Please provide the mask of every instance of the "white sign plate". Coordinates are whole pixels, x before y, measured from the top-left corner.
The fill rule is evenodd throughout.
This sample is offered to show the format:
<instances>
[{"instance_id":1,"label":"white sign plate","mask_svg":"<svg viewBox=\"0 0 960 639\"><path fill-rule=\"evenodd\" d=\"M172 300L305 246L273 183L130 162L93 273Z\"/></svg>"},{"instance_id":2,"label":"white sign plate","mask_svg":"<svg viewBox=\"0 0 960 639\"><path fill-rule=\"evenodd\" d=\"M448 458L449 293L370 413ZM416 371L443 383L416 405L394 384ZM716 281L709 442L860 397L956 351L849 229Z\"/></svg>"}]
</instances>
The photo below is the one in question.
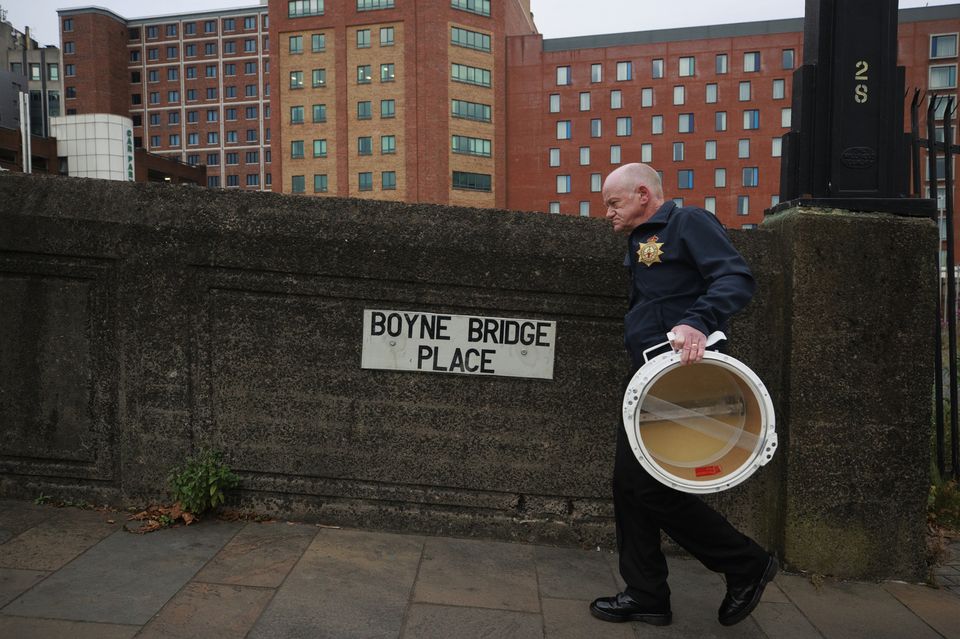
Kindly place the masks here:
<instances>
[{"instance_id":1,"label":"white sign plate","mask_svg":"<svg viewBox=\"0 0 960 639\"><path fill-rule=\"evenodd\" d=\"M376 369L553 379L554 351L556 336L556 321L426 313L417 311L364 310L363 324L362 369Z\"/></svg>"}]
</instances>

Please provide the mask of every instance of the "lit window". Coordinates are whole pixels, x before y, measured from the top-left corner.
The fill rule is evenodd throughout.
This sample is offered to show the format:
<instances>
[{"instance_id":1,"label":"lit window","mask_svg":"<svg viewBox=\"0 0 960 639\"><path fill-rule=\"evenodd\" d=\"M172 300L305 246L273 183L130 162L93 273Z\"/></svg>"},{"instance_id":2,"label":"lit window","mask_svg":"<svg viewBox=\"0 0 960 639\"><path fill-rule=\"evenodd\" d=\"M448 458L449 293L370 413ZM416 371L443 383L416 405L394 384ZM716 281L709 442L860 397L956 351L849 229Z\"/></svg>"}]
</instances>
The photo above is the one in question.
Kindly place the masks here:
<instances>
[{"instance_id":1,"label":"lit window","mask_svg":"<svg viewBox=\"0 0 960 639\"><path fill-rule=\"evenodd\" d=\"M395 79L395 63L385 63L380 65L380 82L393 82Z\"/></svg>"},{"instance_id":2,"label":"lit window","mask_svg":"<svg viewBox=\"0 0 960 639\"><path fill-rule=\"evenodd\" d=\"M312 69L312 87L315 88L322 87L326 85L326 69Z\"/></svg>"},{"instance_id":3,"label":"lit window","mask_svg":"<svg viewBox=\"0 0 960 639\"><path fill-rule=\"evenodd\" d=\"M679 76L685 77L695 76L695 58L691 56L679 57Z\"/></svg>"},{"instance_id":4,"label":"lit window","mask_svg":"<svg viewBox=\"0 0 960 639\"><path fill-rule=\"evenodd\" d=\"M290 89L300 89L304 87L303 71L290 71Z\"/></svg>"},{"instance_id":5,"label":"lit window","mask_svg":"<svg viewBox=\"0 0 960 639\"><path fill-rule=\"evenodd\" d=\"M372 69L371 65L357 65L357 83L361 84L372 83Z\"/></svg>"}]
</instances>

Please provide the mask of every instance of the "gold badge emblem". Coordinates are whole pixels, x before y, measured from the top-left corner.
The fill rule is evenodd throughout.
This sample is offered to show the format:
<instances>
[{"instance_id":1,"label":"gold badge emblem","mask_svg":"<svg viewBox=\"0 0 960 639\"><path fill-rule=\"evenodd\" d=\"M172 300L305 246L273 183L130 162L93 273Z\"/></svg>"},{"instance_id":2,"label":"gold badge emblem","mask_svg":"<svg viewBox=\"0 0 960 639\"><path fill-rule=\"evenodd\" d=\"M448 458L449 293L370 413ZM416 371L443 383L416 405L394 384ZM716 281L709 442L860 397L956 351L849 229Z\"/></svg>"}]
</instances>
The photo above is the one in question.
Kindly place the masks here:
<instances>
[{"instance_id":1,"label":"gold badge emblem","mask_svg":"<svg viewBox=\"0 0 960 639\"><path fill-rule=\"evenodd\" d=\"M661 262L660 257L664 253L661 249L664 243L657 243L658 236L654 235L648 239L645 243L641 243L638 248L637 253L639 261L649 267L653 264Z\"/></svg>"}]
</instances>

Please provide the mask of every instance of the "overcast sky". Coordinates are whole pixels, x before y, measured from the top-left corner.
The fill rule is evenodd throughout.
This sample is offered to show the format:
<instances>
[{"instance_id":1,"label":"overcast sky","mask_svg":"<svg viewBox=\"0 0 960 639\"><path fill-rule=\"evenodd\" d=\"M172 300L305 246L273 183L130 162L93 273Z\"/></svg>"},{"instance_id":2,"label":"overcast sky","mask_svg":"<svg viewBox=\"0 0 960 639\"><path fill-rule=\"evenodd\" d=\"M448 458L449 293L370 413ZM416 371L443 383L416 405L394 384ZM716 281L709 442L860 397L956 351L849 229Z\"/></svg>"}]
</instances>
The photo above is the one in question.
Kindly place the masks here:
<instances>
[{"instance_id":1,"label":"overcast sky","mask_svg":"<svg viewBox=\"0 0 960 639\"><path fill-rule=\"evenodd\" d=\"M632 31L797 17L803 14L804 0L589 0L531 0L536 23L544 38L550 38ZM0 5L7 13L7 21L20 30L29 25L34 38L42 44L59 44L56 9L99 5L127 18L258 5L256 0L114 0L0 0ZM955 4L959 0L899 0L900 8L930 5Z\"/></svg>"}]
</instances>

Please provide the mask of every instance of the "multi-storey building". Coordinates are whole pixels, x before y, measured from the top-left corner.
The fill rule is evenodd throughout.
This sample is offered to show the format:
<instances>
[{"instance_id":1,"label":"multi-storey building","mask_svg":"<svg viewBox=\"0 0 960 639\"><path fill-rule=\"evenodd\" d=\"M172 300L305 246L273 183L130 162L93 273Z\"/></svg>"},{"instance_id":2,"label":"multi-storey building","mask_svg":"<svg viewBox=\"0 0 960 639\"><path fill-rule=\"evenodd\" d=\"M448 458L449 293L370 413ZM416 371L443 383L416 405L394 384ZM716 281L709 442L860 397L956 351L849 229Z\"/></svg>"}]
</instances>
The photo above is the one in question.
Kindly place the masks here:
<instances>
[{"instance_id":1,"label":"multi-storey building","mask_svg":"<svg viewBox=\"0 0 960 639\"><path fill-rule=\"evenodd\" d=\"M107 113L130 116L133 121L136 145L156 155L172 157L193 165L206 164L208 186L258 189L271 188L270 155L270 67L267 6L260 6L186 14L127 19L103 9L93 7L59 10L65 81L66 114Z\"/></svg>"},{"instance_id":2,"label":"multi-storey building","mask_svg":"<svg viewBox=\"0 0 960 639\"><path fill-rule=\"evenodd\" d=\"M713 210L727 226L754 226L778 196L781 137L791 126L792 72L803 60L803 19L793 19L545 40L538 34L526 0L274 0L268 6L129 20L95 7L60 11L68 113L107 112L132 116L138 142L151 151L207 165L210 186L268 188L287 193L351 196L602 216L601 179L616 164L645 160L661 171L667 196ZM956 86L960 4L900 11L899 61L907 69L907 87L954 95Z\"/></svg>"},{"instance_id":3,"label":"multi-storey building","mask_svg":"<svg viewBox=\"0 0 960 639\"><path fill-rule=\"evenodd\" d=\"M605 214L600 193L603 177L618 164L635 161L650 162L662 175L666 196L713 211L730 227L750 227L761 221L765 209L778 202L782 135L791 129L792 72L803 60L803 19L793 19L544 40L538 34L508 39L508 203L509 208L598 216ZM960 5L900 10L899 63L906 67L906 87L955 95Z\"/></svg>"},{"instance_id":4,"label":"multi-storey building","mask_svg":"<svg viewBox=\"0 0 960 639\"><path fill-rule=\"evenodd\" d=\"M33 135L45 137L49 135L50 127L49 118L62 115L61 109L62 99L61 58L60 49L53 45L42 46L29 35L29 28L22 33L4 20L0 25L0 70L8 71L17 76L25 76L26 82L20 85L25 87L29 97L30 130ZM12 126L13 122L8 117L8 122L0 122L0 126ZM4 105L1 110L6 110L9 105Z\"/></svg>"},{"instance_id":5,"label":"multi-storey building","mask_svg":"<svg viewBox=\"0 0 960 639\"><path fill-rule=\"evenodd\" d=\"M327 194L411 201L440 202L484 207L507 206L506 155L507 36L536 33L529 11L529 0L417 0L274 0L270 13L278 96L275 123L273 170L283 192Z\"/></svg>"}]
</instances>

